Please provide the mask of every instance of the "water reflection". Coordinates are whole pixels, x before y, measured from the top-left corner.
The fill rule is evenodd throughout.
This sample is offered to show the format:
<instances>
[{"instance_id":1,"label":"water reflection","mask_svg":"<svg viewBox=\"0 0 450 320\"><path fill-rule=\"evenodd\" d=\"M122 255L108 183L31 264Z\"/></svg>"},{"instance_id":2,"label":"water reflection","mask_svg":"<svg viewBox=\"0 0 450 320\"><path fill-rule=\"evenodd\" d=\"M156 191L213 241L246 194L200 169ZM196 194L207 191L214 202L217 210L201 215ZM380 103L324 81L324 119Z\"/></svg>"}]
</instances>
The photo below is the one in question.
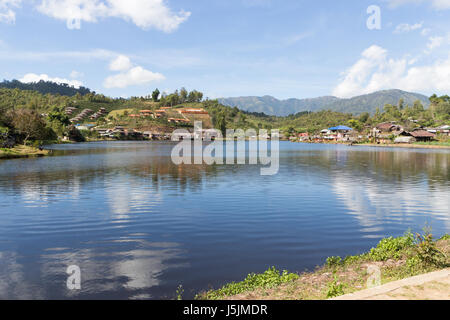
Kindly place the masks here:
<instances>
[{"instance_id":1,"label":"water reflection","mask_svg":"<svg viewBox=\"0 0 450 320\"><path fill-rule=\"evenodd\" d=\"M175 166L170 159L171 143L95 143L78 145L58 146L58 156L49 158L0 161L0 298L57 299L61 298L142 299L173 298L177 286L182 283L188 291L188 298L203 289L240 279L250 272L262 271L273 265L292 270L302 270L320 264L326 256L352 254L370 248L382 236L402 234L409 227L419 230L429 221L437 235L450 231L449 173L450 151L391 149L282 143L279 175L262 177L258 166ZM72 292L65 287L67 265L78 264L82 271L82 291Z\"/></svg>"},{"instance_id":2,"label":"water reflection","mask_svg":"<svg viewBox=\"0 0 450 320\"><path fill-rule=\"evenodd\" d=\"M175 268L186 267L186 265L169 263L183 252L176 243L149 243L148 241L129 238L105 243L89 243L92 248L80 249L76 251L72 249L49 248L40 258L41 262L41 273L48 278L60 278L64 281L64 270L70 265L80 265L82 276L82 289L79 293L59 289L59 294L69 297L82 295L87 296L119 296L125 292L131 292L153 298L150 291L161 283L159 276L168 268Z\"/></svg>"}]
</instances>

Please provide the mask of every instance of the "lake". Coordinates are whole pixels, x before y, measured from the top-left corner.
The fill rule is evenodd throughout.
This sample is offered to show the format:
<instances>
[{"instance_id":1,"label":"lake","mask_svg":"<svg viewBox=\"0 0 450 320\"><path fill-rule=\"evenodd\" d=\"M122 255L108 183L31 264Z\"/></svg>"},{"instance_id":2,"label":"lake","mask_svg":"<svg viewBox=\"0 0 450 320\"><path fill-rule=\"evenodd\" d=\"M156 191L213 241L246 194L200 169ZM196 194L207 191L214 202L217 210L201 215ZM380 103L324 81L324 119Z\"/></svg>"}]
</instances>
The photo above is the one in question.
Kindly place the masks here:
<instances>
[{"instance_id":1,"label":"lake","mask_svg":"<svg viewBox=\"0 0 450 320\"><path fill-rule=\"evenodd\" d=\"M210 288L217 288L228 282L242 280L248 273L265 271L271 266L295 272L309 270L323 263L328 256L358 254L369 250L383 237L401 235L410 228L418 233L429 224L437 237L450 231L450 150L401 149L312 144L280 143L280 169L276 176L260 176L260 166L238 165L173 165L170 156L174 144L170 142L101 142L97 143L49 146L57 150L54 157L0 161L0 299L174 299L179 285L185 289L184 298L193 298L197 292ZM81 268L81 291L69 291L66 285L66 268L75 264Z\"/></svg>"}]
</instances>

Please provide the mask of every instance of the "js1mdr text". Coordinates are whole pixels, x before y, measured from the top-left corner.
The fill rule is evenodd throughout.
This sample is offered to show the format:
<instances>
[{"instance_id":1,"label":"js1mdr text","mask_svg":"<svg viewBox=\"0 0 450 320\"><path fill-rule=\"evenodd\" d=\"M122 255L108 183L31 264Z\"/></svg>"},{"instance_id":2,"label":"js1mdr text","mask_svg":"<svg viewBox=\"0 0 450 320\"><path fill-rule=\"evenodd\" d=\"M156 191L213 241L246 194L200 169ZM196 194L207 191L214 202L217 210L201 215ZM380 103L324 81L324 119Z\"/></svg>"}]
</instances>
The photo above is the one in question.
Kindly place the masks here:
<instances>
[{"instance_id":1,"label":"js1mdr text","mask_svg":"<svg viewBox=\"0 0 450 320\"><path fill-rule=\"evenodd\" d=\"M236 317L252 315L256 316L257 315L264 316L268 316L267 305L228 305L227 308L221 309L218 307L197 307L193 305L189 307L185 307L183 313L185 315L198 315L209 316L213 319L218 313L223 314L227 317Z\"/></svg>"}]
</instances>

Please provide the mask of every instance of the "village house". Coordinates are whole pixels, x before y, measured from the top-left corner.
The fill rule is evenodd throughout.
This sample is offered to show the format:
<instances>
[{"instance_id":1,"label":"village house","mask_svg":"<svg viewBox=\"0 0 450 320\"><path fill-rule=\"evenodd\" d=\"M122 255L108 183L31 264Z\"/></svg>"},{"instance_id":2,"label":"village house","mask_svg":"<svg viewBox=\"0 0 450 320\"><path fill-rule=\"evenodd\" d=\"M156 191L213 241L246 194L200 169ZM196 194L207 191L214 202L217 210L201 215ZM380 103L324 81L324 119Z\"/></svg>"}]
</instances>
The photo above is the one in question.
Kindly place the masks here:
<instances>
[{"instance_id":1,"label":"village house","mask_svg":"<svg viewBox=\"0 0 450 320\"><path fill-rule=\"evenodd\" d=\"M445 125L437 128L428 128L425 130L436 135L438 134L441 135L450 136L450 127L449 125Z\"/></svg>"},{"instance_id":2,"label":"village house","mask_svg":"<svg viewBox=\"0 0 450 320\"><path fill-rule=\"evenodd\" d=\"M144 131L142 134L144 138L151 139L153 139L153 135L152 132L148 131Z\"/></svg>"},{"instance_id":3,"label":"village house","mask_svg":"<svg viewBox=\"0 0 450 320\"><path fill-rule=\"evenodd\" d=\"M92 120L96 120L106 115L107 113L106 109L102 107L102 108L98 109L100 110L98 111L92 115L91 115L90 119Z\"/></svg>"},{"instance_id":4,"label":"village house","mask_svg":"<svg viewBox=\"0 0 450 320\"><path fill-rule=\"evenodd\" d=\"M79 122L83 121L85 118L89 116L89 114L93 113L93 110L89 109L84 109L78 116L70 120L72 123Z\"/></svg>"},{"instance_id":5,"label":"village house","mask_svg":"<svg viewBox=\"0 0 450 320\"><path fill-rule=\"evenodd\" d=\"M192 140L194 137L192 133L184 132L186 133L173 133L171 136L171 140L174 141L188 140Z\"/></svg>"},{"instance_id":6,"label":"village house","mask_svg":"<svg viewBox=\"0 0 450 320\"><path fill-rule=\"evenodd\" d=\"M298 139L301 141L308 141L310 138L309 133L299 133L298 135Z\"/></svg>"},{"instance_id":7,"label":"village house","mask_svg":"<svg viewBox=\"0 0 450 320\"><path fill-rule=\"evenodd\" d=\"M371 130L371 137L375 138L375 142L382 144L389 144L393 142L397 144L407 144L412 143L418 141L432 141L437 135L432 131L437 132L433 129L427 129L427 130L419 128L414 130L410 132L404 130L403 127L394 123L383 123L378 125Z\"/></svg>"},{"instance_id":8,"label":"village house","mask_svg":"<svg viewBox=\"0 0 450 320\"><path fill-rule=\"evenodd\" d=\"M85 125L77 125L75 126L78 130L83 131L88 131L93 127L95 126L91 124L87 124Z\"/></svg>"},{"instance_id":9,"label":"village house","mask_svg":"<svg viewBox=\"0 0 450 320\"><path fill-rule=\"evenodd\" d=\"M353 130L352 128L345 126L342 125L334 127L321 131L326 133L322 134L324 140L335 141L350 141L350 134Z\"/></svg>"},{"instance_id":10,"label":"village house","mask_svg":"<svg viewBox=\"0 0 450 320\"><path fill-rule=\"evenodd\" d=\"M144 117L148 117L153 116L154 113L150 110L141 110L139 111L140 115L140 116Z\"/></svg>"},{"instance_id":11,"label":"village house","mask_svg":"<svg viewBox=\"0 0 450 320\"><path fill-rule=\"evenodd\" d=\"M185 119L169 118L168 121L170 123L174 123L178 124L183 123L190 123L191 121L187 119Z\"/></svg>"},{"instance_id":12,"label":"village house","mask_svg":"<svg viewBox=\"0 0 450 320\"><path fill-rule=\"evenodd\" d=\"M422 129L415 129L414 131L410 132L411 136L414 137L415 140L419 142L426 142L431 141L435 139L436 135L432 133Z\"/></svg>"},{"instance_id":13,"label":"village house","mask_svg":"<svg viewBox=\"0 0 450 320\"><path fill-rule=\"evenodd\" d=\"M391 122L387 122L389 123L383 123L379 124L374 128L371 130L371 134L370 136L374 138L377 143L388 144L392 142L392 138L394 137L398 137L402 135L406 135L403 133L405 132L402 126L396 124Z\"/></svg>"},{"instance_id":14,"label":"village house","mask_svg":"<svg viewBox=\"0 0 450 320\"><path fill-rule=\"evenodd\" d=\"M409 135L402 135L395 138L394 143L397 144L410 144L416 141L416 140L413 136Z\"/></svg>"}]
</instances>

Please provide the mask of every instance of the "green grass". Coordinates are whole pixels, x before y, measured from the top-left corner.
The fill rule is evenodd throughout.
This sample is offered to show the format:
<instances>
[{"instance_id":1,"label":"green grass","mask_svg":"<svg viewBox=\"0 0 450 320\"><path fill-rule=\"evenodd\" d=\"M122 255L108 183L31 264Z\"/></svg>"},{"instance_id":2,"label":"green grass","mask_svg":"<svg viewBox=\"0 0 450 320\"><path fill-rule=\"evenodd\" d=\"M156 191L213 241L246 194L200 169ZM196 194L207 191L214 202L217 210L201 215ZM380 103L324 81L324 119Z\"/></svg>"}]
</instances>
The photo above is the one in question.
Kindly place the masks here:
<instances>
[{"instance_id":1,"label":"green grass","mask_svg":"<svg viewBox=\"0 0 450 320\"><path fill-rule=\"evenodd\" d=\"M42 151L37 148L32 147L28 146L19 145L15 147L10 149L6 148L0 148L0 159L9 159L18 158L35 157L44 156L49 154L49 150L42 150Z\"/></svg>"},{"instance_id":2,"label":"green grass","mask_svg":"<svg viewBox=\"0 0 450 320\"><path fill-rule=\"evenodd\" d=\"M249 291L254 290L258 288L268 289L273 288L282 284L294 281L298 279L299 275L286 271L280 272L274 267L268 268L268 270L261 274L254 274L256 273L249 274L245 280L240 282L233 282L226 285L220 289L207 292L208 293L201 294L196 297L198 299L215 300Z\"/></svg>"},{"instance_id":3,"label":"green grass","mask_svg":"<svg viewBox=\"0 0 450 320\"><path fill-rule=\"evenodd\" d=\"M439 239L440 240L450 240L450 234L446 234Z\"/></svg>"},{"instance_id":4,"label":"green grass","mask_svg":"<svg viewBox=\"0 0 450 320\"><path fill-rule=\"evenodd\" d=\"M374 261L385 261L389 259L399 259L403 254L405 249L410 248L414 245L414 236L411 232L407 232L404 236L395 238L392 237L386 238L380 241L376 248L372 248L368 254L369 258Z\"/></svg>"},{"instance_id":5,"label":"green grass","mask_svg":"<svg viewBox=\"0 0 450 320\"><path fill-rule=\"evenodd\" d=\"M446 141L447 142L441 141L434 141L430 142L418 142L412 143L418 145L422 145L439 146L446 146L450 147L450 142Z\"/></svg>"}]
</instances>

